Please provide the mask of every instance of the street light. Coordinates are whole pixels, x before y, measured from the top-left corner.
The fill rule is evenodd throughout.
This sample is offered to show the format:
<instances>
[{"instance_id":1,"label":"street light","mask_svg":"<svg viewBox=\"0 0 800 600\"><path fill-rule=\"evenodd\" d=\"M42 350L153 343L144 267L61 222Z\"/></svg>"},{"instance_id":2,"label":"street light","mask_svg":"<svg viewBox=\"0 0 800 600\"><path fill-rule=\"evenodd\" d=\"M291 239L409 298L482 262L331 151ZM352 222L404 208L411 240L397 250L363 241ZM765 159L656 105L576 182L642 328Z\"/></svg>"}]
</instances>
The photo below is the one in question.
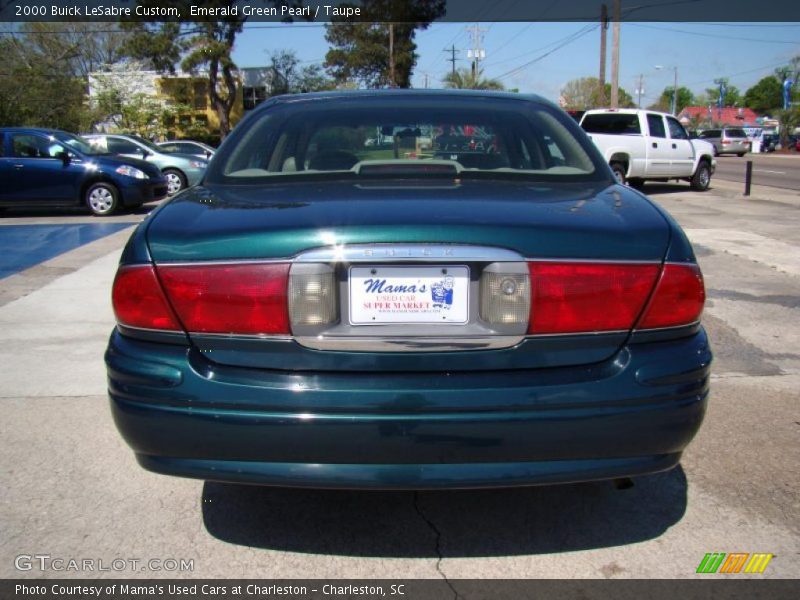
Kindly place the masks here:
<instances>
[{"instance_id":1,"label":"street light","mask_svg":"<svg viewBox=\"0 0 800 600\"><path fill-rule=\"evenodd\" d=\"M677 100L677 96L678 90L677 86L678 70L678 66L665 67L657 64L654 68L657 70L668 69L674 69L674 76L673 91L671 107L671 113L676 116Z\"/></svg>"}]
</instances>

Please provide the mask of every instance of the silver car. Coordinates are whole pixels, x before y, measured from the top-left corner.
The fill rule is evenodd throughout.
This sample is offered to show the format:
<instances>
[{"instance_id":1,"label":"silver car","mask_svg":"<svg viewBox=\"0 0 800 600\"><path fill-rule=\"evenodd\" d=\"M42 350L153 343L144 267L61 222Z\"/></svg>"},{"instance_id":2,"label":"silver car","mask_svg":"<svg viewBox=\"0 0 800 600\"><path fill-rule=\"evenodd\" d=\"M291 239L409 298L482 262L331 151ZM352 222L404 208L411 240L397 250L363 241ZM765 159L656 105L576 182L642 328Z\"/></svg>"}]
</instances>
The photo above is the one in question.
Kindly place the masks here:
<instances>
[{"instance_id":1,"label":"silver car","mask_svg":"<svg viewBox=\"0 0 800 600\"><path fill-rule=\"evenodd\" d=\"M714 147L714 153L716 157L722 154L735 154L741 157L751 150L751 144L743 128L737 128L727 127L719 129L709 129L704 131L699 134L699 138L710 142Z\"/></svg>"},{"instance_id":2,"label":"silver car","mask_svg":"<svg viewBox=\"0 0 800 600\"><path fill-rule=\"evenodd\" d=\"M83 136L92 146L102 152L136 158L143 159L154 164L160 168L168 183L168 195L173 195L182 189L195 185L201 180L208 164L207 160L192 155L172 153L141 137L133 135L111 134L91 134Z\"/></svg>"},{"instance_id":3,"label":"silver car","mask_svg":"<svg viewBox=\"0 0 800 600\"><path fill-rule=\"evenodd\" d=\"M207 159L209 159L214 155L216 151L213 147L201 142L190 140L167 140L169 141L159 142L158 146L164 150L171 153L176 153L187 154Z\"/></svg>"}]
</instances>

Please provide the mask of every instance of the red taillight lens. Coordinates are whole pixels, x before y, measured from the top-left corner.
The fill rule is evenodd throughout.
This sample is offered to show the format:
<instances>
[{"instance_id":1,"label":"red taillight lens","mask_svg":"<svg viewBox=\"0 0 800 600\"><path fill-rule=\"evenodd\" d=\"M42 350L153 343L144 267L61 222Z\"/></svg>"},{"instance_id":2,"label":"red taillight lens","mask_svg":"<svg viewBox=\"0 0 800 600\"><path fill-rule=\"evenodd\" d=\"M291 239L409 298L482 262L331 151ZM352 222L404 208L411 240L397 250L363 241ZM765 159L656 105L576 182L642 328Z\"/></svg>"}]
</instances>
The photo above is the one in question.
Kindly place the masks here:
<instances>
[{"instance_id":1,"label":"red taillight lens","mask_svg":"<svg viewBox=\"0 0 800 600\"><path fill-rule=\"evenodd\" d=\"M691 264L684 265L666 264L651 300L639 324L637 329L646 329L672 327L694 323L700 318L705 300L705 289L701 271L697 265Z\"/></svg>"},{"instance_id":2,"label":"red taillight lens","mask_svg":"<svg viewBox=\"0 0 800 600\"><path fill-rule=\"evenodd\" d=\"M180 326L164 295L151 265L121 266L116 275L112 290L112 303L117 321L122 325L137 328L181 331Z\"/></svg>"},{"instance_id":3,"label":"red taillight lens","mask_svg":"<svg viewBox=\"0 0 800 600\"><path fill-rule=\"evenodd\" d=\"M654 285L661 266L652 264L567 263L529 263L532 295L529 334L550 334L630 330L641 313Z\"/></svg>"},{"instance_id":4,"label":"red taillight lens","mask_svg":"<svg viewBox=\"0 0 800 600\"><path fill-rule=\"evenodd\" d=\"M243 334L249 335L272 334L286 334L290 333L287 297L289 263L269 264L158 266L158 274L164 286L166 293L187 331L197 333Z\"/></svg>"}]
</instances>

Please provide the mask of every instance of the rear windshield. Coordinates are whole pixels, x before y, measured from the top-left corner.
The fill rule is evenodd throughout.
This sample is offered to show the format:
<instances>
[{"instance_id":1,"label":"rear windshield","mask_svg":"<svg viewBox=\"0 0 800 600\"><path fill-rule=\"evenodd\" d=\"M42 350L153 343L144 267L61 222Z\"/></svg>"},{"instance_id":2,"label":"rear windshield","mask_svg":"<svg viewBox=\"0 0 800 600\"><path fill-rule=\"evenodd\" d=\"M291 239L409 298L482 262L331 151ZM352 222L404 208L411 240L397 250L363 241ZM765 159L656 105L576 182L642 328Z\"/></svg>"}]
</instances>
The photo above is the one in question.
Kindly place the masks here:
<instances>
[{"instance_id":1,"label":"rear windshield","mask_svg":"<svg viewBox=\"0 0 800 600\"><path fill-rule=\"evenodd\" d=\"M637 114L628 114L610 113L604 114L600 113L585 116L581 124L582 128L589 133L620 135L636 135L641 134L641 130L639 122L639 118Z\"/></svg>"},{"instance_id":2,"label":"rear windshield","mask_svg":"<svg viewBox=\"0 0 800 600\"><path fill-rule=\"evenodd\" d=\"M747 136L744 130L739 128L732 129L725 129L725 135L728 137L739 138L743 138L747 137Z\"/></svg>"},{"instance_id":3,"label":"rear windshield","mask_svg":"<svg viewBox=\"0 0 800 600\"><path fill-rule=\"evenodd\" d=\"M364 99L349 102L329 101L307 101L275 106L254 115L236 131L235 138L225 145L224 154L214 164L206 179L207 183L251 183L279 178L383 176L387 177L448 176L507 176L585 180L604 177L591 157L590 144L567 115L547 106L524 102L470 102L461 108L457 103L431 102L410 96L394 103Z\"/></svg>"}]
</instances>

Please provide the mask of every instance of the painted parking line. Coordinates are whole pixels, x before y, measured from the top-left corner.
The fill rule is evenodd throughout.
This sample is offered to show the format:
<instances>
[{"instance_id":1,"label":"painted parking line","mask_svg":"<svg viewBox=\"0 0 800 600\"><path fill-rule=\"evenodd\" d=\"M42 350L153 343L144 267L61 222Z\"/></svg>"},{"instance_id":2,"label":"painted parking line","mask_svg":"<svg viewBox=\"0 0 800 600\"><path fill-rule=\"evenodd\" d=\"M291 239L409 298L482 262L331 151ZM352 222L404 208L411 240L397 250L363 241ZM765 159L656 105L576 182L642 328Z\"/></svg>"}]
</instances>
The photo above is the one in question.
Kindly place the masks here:
<instances>
[{"instance_id":1,"label":"painted parking line","mask_svg":"<svg viewBox=\"0 0 800 600\"><path fill-rule=\"evenodd\" d=\"M9 225L0 227L0 279L7 277L81 246L133 226L133 223L102 223L98 224L36 225Z\"/></svg>"}]
</instances>

